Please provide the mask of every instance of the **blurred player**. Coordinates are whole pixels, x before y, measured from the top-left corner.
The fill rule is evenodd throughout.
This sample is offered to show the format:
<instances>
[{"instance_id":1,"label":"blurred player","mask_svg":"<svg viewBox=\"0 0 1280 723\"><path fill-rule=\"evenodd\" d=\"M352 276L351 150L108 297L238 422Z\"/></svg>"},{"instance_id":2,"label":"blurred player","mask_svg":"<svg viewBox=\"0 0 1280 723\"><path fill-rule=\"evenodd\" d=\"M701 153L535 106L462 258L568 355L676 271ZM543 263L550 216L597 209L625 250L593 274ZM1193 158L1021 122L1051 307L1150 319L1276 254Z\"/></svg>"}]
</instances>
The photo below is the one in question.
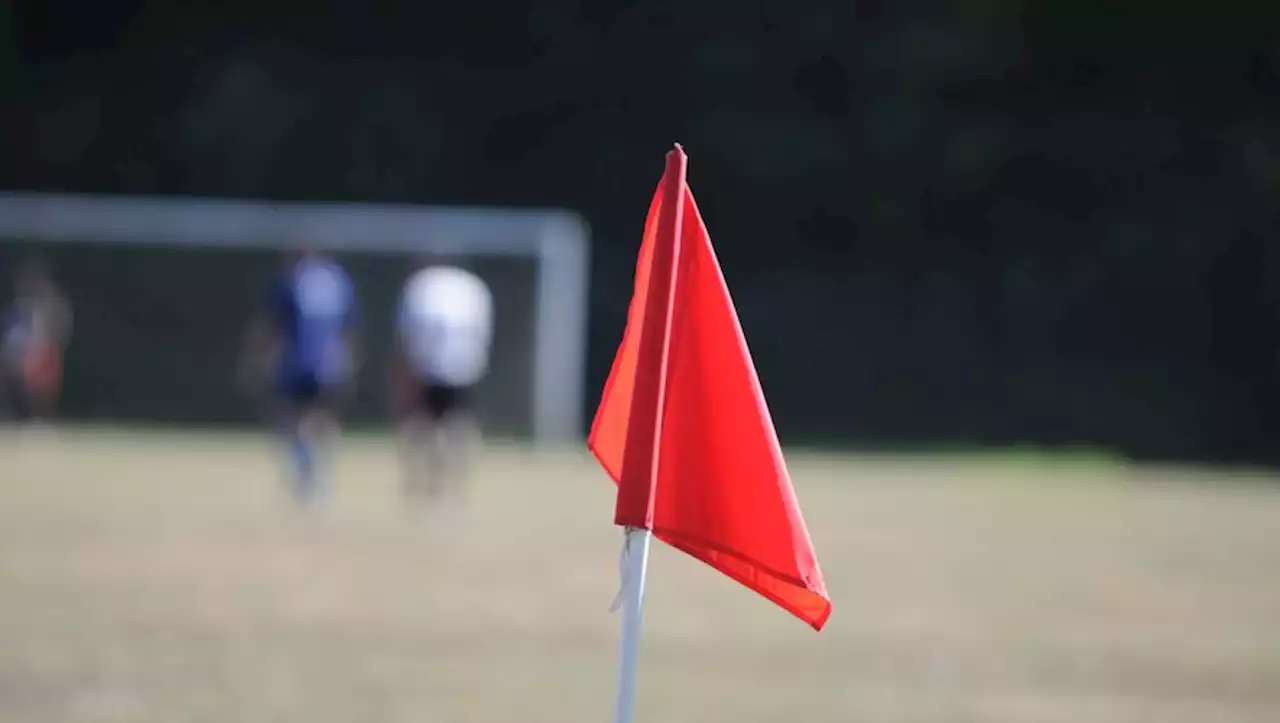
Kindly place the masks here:
<instances>
[{"instance_id":1,"label":"blurred player","mask_svg":"<svg viewBox=\"0 0 1280 723\"><path fill-rule=\"evenodd\" d=\"M464 488L469 472L470 449L478 433L471 408L473 387L484 377L488 367L493 318L491 291L479 277L461 267L425 260L406 282L401 296L395 333L393 384L405 445L403 458L406 494L413 498Z\"/></svg>"},{"instance_id":2,"label":"blurred player","mask_svg":"<svg viewBox=\"0 0 1280 723\"><path fill-rule=\"evenodd\" d=\"M263 312L251 325L240 373L271 385L274 398L271 413L286 446L293 469L294 492L303 504L312 501L321 487L321 467L338 431L338 411L355 381L358 348L355 336L356 299L351 281L342 266L316 252L304 249L286 254L285 268L270 290Z\"/></svg>"},{"instance_id":3,"label":"blurred player","mask_svg":"<svg viewBox=\"0 0 1280 723\"><path fill-rule=\"evenodd\" d=\"M30 262L20 269L15 279L15 300L0 319L0 355L6 395L15 414L22 421L39 422L48 418L56 405L61 387L63 351L70 338L72 316L69 304L45 268L36 262Z\"/></svg>"}]
</instances>

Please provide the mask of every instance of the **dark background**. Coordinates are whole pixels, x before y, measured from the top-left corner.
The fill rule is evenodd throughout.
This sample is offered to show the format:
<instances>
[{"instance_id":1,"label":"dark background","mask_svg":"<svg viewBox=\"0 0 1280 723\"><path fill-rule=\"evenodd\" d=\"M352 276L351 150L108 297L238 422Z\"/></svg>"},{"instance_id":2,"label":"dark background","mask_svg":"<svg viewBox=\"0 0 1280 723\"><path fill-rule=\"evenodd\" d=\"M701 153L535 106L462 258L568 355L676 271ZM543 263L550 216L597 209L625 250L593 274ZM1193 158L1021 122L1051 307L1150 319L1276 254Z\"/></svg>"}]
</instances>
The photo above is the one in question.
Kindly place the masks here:
<instances>
[{"instance_id":1,"label":"dark background","mask_svg":"<svg viewBox=\"0 0 1280 723\"><path fill-rule=\"evenodd\" d=\"M691 156L690 179L714 238L783 441L859 447L1032 444L1101 446L1144 458L1278 463L1280 431L1280 269L1275 248L1280 155L1280 4L1258 2L1172 3L1150 0L718 1L430 3L387 0L255 1L33 0L9 4L0 33L1 186L18 189L567 207L583 212L594 231L589 402L594 403L622 328L642 218L671 141L682 142ZM72 296L94 299L111 275L78 277Z\"/></svg>"}]
</instances>

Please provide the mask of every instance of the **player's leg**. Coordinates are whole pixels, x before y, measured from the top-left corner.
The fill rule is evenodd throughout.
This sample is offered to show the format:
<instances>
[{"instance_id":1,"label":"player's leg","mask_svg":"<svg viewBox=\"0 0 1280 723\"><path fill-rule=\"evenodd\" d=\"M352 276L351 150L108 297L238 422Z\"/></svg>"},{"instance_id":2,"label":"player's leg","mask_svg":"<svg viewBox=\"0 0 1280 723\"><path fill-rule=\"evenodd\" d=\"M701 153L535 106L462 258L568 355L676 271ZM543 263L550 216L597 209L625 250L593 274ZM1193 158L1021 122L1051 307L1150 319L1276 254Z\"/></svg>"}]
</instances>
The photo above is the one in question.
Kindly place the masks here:
<instances>
[{"instance_id":1,"label":"player's leg","mask_svg":"<svg viewBox=\"0 0 1280 723\"><path fill-rule=\"evenodd\" d=\"M404 496L411 501L419 501L429 496L434 491L431 471L429 467L431 438L434 432L433 422L424 409L421 402L417 401L412 408L404 414L400 427L400 436L399 440Z\"/></svg>"},{"instance_id":2,"label":"player's leg","mask_svg":"<svg viewBox=\"0 0 1280 723\"><path fill-rule=\"evenodd\" d=\"M305 503L312 500L317 487L316 448L314 441L316 423L314 410L319 400L320 390L314 375L293 375L285 380L276 413L277 427L289 459L291 488L299 501Z\"/></svg>"},{"instance_id":3,"label":"player's leg","mask_svg":"<svg viewBox=\"0 0 1280 723\"><path fill-rule=\"evenodd\" d=\"M470 406L470 389L459 386L440 385L434 386L431 398L435 415L435 429L433 450L434 472L439 482L439 491L461 495L466 489L467 480L470 475L471 448L475 441L475 425Z\"/></svg>"},{"instance_id":4,"label":"player's leg","mask_svg":"<svg viewBox=\"0 0 1280 723\"><path fill-rule=\"evenodd\" d=\"M448 487L446 459L448 452L443 443L441 431L442 420L449 407L450 399L448 389L428 381L423 381L418 384L414 409L406 420L402 434L402 457L404 466L406 496L415 501L422 501L440 496Z\"/></svg>"},{"instance_id":5,"label":"player's leg","mask_svg":"<svg viewBox=\"0 0 1280 723\"><path fill-rule=\"evenodd\" d=\"M418 411L417 386L415 381L404 369L402 365L392 369L392 383L390 388L392 421L396 436L397 461L399 465L401 476L401 494L408 499L415 496L418 477L416 458L420 421Z\"/></svg>"},{"instance_id":6,"label":"player's leg","mask_svg":"<svg viewBox=\"0 0 1280 723\"><path fill-rule=\"evenodd\" d=\"M300 444L304 457L303 466L299 467L300 494L304 501L310 501L329 487L329 475L340 430L338 411L335 402L322 393L317 400L302 410L298 425Z\"/></svg>"},{"instance_id":7,"label":"player's leg","mask_svg":"<svg viewBox=\"0 0 1280 723\"><path fill-rule=\"evenodd\" d=\"M473 448L477 442L478 428L471 407L471 390L467 387L444 387L442 391L442 402L437 435L440 457L440 473L452 494L465 494L470 477Z\"/></svg>"},{"instance_id":8,"label":"player's leg","mask_svg":"<svg viewBox=\"0 0 1280 723\"><path fill-rule=\"evenodd\" d=\"M447 452L443 447L441 435L441 423L449 403L447 389L427 380L420 385L418 406L416 412L414 460L417 466L417 477L416 486L419 493L428 497L437 497L447 489L447 467L442 463Z\"/></svg>"}]
</instances>

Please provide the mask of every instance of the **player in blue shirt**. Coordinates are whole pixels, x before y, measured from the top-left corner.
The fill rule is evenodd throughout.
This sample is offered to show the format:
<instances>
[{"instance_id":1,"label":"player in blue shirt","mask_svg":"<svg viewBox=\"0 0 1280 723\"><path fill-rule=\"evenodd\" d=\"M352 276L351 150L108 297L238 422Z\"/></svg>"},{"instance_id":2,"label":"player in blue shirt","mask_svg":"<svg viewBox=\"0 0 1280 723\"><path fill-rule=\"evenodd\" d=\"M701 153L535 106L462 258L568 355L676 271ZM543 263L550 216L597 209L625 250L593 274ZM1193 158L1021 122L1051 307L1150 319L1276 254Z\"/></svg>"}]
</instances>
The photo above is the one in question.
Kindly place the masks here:
<instances>
[{"instance_id":1,"label":"player in blue shirt","mask_svg":"<svg viewBox=\"0 0 1280 723\"><path fill-rule=\"evenodd\" d=\"M294 464L296 496L303 504L312 500L319 487L320 458L338 430L338 408L354 384L357 366L356 321L356 298L351 280L339 264L313 251L305 250L288 254L283 272L270 289L263 312L250 329L246 360L252 367L242 366L242 372L253 368L265 372L273 387L275 416Z\"/></svg>"}]
</instances>

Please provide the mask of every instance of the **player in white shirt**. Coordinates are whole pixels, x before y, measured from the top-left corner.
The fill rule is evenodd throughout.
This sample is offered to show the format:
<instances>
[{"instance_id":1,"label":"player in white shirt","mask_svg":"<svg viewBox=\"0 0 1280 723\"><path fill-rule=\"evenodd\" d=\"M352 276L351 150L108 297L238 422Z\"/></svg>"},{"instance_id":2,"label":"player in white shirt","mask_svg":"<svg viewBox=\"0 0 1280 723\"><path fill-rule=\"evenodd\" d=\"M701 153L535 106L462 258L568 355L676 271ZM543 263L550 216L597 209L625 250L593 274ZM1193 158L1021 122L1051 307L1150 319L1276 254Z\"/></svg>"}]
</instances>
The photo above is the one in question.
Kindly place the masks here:
<instances>
[{"instance_id":1,"label":"player in white shirt","mask_svg":"<svg viewBox=\"0 0 1280 723\"><path fill-rule=\"evenodd\" d=\"M457 266L427 261L406 280L401 296L395 335L393 380L405 445L403 461L407 496L416 497L423 493L434 496L448 490L461 491L467 479L471 447L478 432L471 407L473 388L487 373L493 328L492 294L484 281L474 274Z\"/></svg>"}]
</instances>

